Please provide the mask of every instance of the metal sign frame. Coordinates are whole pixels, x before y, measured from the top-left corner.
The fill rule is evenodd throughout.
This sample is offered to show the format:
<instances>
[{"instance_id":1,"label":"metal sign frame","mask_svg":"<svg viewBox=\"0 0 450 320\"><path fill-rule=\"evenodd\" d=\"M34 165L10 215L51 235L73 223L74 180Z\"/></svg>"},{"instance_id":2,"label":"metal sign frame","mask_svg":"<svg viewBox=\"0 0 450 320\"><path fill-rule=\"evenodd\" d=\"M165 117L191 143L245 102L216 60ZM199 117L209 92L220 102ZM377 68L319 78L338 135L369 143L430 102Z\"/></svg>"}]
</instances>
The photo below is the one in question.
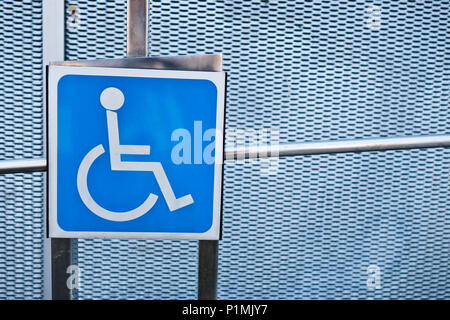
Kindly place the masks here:
<instances>
[{"instance_id":1,"label":"metal sign frame","mask_svg":"<svg viewBox=\"0 0 450 320\"><path fill-rule=\"evenodd\" d=\"M53 65L49 67L48 88L48 153L49 173L48 177L49 229L49 237L54 238L93 238L162 239L219 240L221 227L221 212L223 169L223 155L224 143L223 138L225 98L225 72L187 71L114 68L59 66ZM57 203L58 195L58 166L58 86L59 80L68 75L114 76L121 77L146 78L185 79L207 80L213 83L217 89L216 116L216 125L214 175L213 200L212 224L208 231L201 233L163 232L117 232L95 231L66 231L58 223L58 207Z\"/></svg>"}]
</instances>

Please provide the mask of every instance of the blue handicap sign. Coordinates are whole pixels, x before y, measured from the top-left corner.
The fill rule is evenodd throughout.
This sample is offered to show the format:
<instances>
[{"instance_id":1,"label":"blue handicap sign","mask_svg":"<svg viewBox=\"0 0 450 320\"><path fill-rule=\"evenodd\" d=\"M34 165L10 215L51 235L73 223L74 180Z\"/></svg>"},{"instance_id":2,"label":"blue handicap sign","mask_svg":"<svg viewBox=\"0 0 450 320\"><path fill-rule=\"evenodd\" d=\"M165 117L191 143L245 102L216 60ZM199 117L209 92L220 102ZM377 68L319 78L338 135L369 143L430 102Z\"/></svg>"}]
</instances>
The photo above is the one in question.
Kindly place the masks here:
<instances>
[{"instance_id":1,"label":"blue handicap sign","mask_svg":"<svg viewBox=\"0 0 450 320\"><path fill-rule=\"evenodd\" d=\"M223 150L224 74L220 72L201 72L52 66L49 71L49 179L50 235L56 237L97 237L199 239L218 239L220 235L220 216ZM209 156L213 161L204 159Z\"/></svg>"}]
</instances>

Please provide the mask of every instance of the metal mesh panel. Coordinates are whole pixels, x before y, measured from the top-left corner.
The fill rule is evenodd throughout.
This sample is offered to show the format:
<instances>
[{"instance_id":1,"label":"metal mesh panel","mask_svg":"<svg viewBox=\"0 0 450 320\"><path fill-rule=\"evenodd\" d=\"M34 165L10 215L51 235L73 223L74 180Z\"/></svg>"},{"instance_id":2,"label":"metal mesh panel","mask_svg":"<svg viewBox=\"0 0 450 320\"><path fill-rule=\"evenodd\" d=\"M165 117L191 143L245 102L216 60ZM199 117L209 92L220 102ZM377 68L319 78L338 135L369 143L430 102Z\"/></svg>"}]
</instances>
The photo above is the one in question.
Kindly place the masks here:
<instances>
[{"instance_id":1,"label":"metal mesh panel","mask_svg":"<svg viewBox=\"0 0 450 320\"><path fill-rule=\"evenodd\" d=\"M2 41L0 48L0 159L4 159L42 157L43 148L42 89L42 18L41 1L0 1L0 34ZM0 299L38 299L43 297L43 174L35 174L19 174L0 176L0 266Z\"/></svg>"},{"instance_id":2,"label":"metal mesh panel","mask_svg":"<svg viewBox=\"0 0 450 320\"><path fill-rule=\"evenodd\" d=\"M227 129L265 128L279 130L281 142L344 138L443 133L450 132L448 105L450 81L449 1L377 1L372 3L380 8L380 27L372 24L373 12L366 1L211 1L150 1L150 49L152 55L210 53L224 53L224 70L229 71L226 122ZM269 175L261 169L268 163L226 163L225 168L224 211L224 238L220 245L219 298L450 298L449 263L450 223L448 189L448 173L450 151L438 149L357 154L312 156L279 160L277 175ZM110 297L125 298L194 298L196 287L196 244L192 242L80 240L78 257L82 274L80 298ZM123 57L125 53L125 2L77 1L83 21L79 30L67 31L67 58L106 57ZM367 269L372 264L381 269L381 289L369 289ZM110 12L107 24L96 15Z\"/></svg>"}]
</instances>

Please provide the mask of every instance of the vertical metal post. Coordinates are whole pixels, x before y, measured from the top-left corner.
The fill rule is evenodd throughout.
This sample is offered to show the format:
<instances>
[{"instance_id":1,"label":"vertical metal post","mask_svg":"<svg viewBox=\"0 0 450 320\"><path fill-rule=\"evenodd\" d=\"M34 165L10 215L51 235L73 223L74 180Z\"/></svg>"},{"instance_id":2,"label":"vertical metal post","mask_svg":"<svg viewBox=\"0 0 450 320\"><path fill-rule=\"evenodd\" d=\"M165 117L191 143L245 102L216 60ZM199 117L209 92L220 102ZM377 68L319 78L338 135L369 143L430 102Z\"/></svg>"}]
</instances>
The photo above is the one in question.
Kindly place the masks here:
<instances>
[{"instance_id":1,"label":"vertical metal post","mask_svg":"<svg viewBox=\"0 0 450 320\"><path fill-rule=\"evenodd\" d=\"M52 268L52 300L70 300L72 297L72 293L67 284L67 282L69 275L67 272L67 267L71 265L72 251L72 246L71 239L67 239L53 238L51 240L52 262L51 260Z\"/></svg>"},{"instance_id":2,"label":"vertical metal post","mask_svg":"<svg viewBox=\"0 0 450 320\"><path fill-rule=\"evenodd\" d=\"M51 240L51 262L52 300L70 300L72 297L72 292L67 284L67 280L70 276L67 271L72 262L72 239L63 239L55 238ZM147 56L148 52L148 0L128 0L127 31L127 56L132 57ZM62 33L63 30L57 30ZM56 60L63 60L61 59L53 59Z\"/></svg>"},{"instance_id":3,"label":"vertical metal post","mask_svg":"<svg viewBox=\"0 0 450 320\"><path fill-rule=\"evenodd\" d=\"M128 0L127 3L127 57L146 57L148 54L148 0Z\"/></svg>"},{"instance_id":4,"label":"vertical metal post","mask_svg":"<svg viewBox=\"0 0 450 320\"><path fill-rule=\"evenodd\" d=\"M198 263L198 300L217 300L217 289L218 267L218 245L219 241L213 240L199 240Z\"/></svg>"},{"instance_id":5,"label":"vertical metal post","mask_svg":"<svg viewBox=\"0 0 450 320\"><path fill-rule=\"evenodd\" d=\"M148 53L148 0L128 0L127 23L127 57L146 57ZM209 300L216 299L217 295L218 254L218 241L208 241L199 241L198 282L198 299L207 299Z\"/></svg>"},{"instance_id":6,"label":"vertical metal post","mask_svg":"<svg viewBox=\"0 0 450 320\"><path fill-rule=\"evenodd\" d=\"M44 244L44 299L67 300L71 300L71 292L66 283L68 278L67 269L71 264L72 251L71 250L71 239L48 239L45 235ZM43 103L44 107L43 110L44 128L43 132L44 144L43 153L47 155L47 147L46 142L47 138L46 121L47 117L46 110L47 101L46 100L47 93L46 92L46 66L52 61L64 60L64 0L45 0L42 2L43 20L43 69L45 89ZM47 213L47 192L44 192L44 212ZM47 175L45 172L44 177L44 186L47 186ZM46 221L45 223L45 229L47 229Z\"/></svg>"}]
</instances>

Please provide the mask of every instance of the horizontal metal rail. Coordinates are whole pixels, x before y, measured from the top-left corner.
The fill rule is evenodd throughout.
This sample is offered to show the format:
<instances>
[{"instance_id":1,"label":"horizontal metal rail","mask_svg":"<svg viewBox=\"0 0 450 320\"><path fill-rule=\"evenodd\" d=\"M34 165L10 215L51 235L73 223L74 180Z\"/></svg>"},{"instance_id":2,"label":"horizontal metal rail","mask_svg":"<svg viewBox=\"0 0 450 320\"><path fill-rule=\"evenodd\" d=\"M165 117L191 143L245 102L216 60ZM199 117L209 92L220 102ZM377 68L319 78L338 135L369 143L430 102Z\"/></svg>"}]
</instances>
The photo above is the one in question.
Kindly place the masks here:
<instances>
[{"instance_id":1,"label":"horizontal metal rail","mask_svg":"<svg viewBox=\"0 0 450 320\"><path fill-rule=\"evenodd\" d=\"M14 173L33 172L40 172L47 171L47 162L46 158L37 158L33 159L29 159L9 160L4 160L0 161L0 174Z\"/></svg>"},{"instance_id":2,"label":"horizontal metal rail","mask_svg":"<svg viewBox=\"0 0 450 320\"><path fill-rule=\"evenodd\" d=\"M437 148L450 147L450 135L434 135L432 136L391 137L385 138L357 139L347 140L324 141L295 143L288 143L277 145L246 146L239 147L233 150L225 150L225 160L252 158L281 157L326 154L347 153L373 151L402 150L408 149Z\"/></svg>"},{"instance_id":3,"label":"horizontal metal rail","mask_svg":"<svg viewBox=\"0 0 450 320\"><path fill-rule=\"evenodd\" d=\"M429 136L394 137L384 138L344 140L310 142L298 143L287 143L278 145L244 146L225 150L225 160L256 158L281 157L326 154L347 153L375 151L400 150L430 148L443 148L450 147L450 135L435 135ZM6 160L0 161L0 174L27 172L38 172L47 171L47 162L46 158L37 158L35 159Z\"/></svg>"}]
</instances>

